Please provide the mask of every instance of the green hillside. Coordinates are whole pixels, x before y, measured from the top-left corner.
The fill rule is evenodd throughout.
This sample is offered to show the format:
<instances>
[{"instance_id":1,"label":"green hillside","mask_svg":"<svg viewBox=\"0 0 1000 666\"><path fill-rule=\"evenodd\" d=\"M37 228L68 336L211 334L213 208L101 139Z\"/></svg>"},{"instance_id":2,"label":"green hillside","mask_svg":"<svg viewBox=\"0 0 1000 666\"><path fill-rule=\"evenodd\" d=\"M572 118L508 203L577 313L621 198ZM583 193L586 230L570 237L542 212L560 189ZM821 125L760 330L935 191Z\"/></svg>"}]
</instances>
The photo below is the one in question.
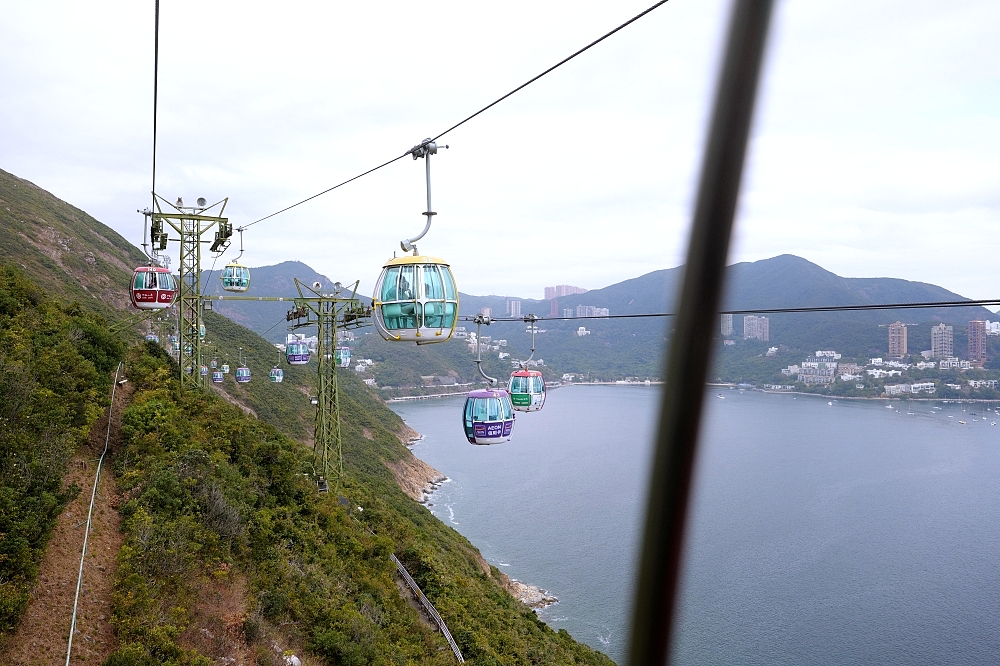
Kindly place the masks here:
<instances>
[{"instance_id":1,"label":"green hillside","mask_svg":"<svg viewBox=\"0 0 1000 666\"><path fill-rule=\"evenodd\" d=\"M119 318L129 305L128 288L133 269L147 261L144 255L121 236L82 211L60 200L32 183L0 169L0 262L17 265L49 294L67 302L78 301L84 308Z\"/></svg>"},{"instance_id":2,"label":"green hillside","mask_svg":"<svg viewBox=\"0 0 1000 666\"><path fill-rule=\"evenodd\" d=\"M126 345L108 331L105 319L76 305L65 307L48 298L18 267L0 264L0 653L4 636L13 629L25 610L38 572L38 566L56 520L66 502L81 490L77 487L63 487L62 478L75 451L86 442L91 427L106 406L112 374Z\"/></svg>"},{"instance_id":3,"label":"green hillside","mask_svg":"<svg viewBox=\"0 0 1000 666\"><path fill-rule=\"evenodd\" d=\"M607 664L609 659L546 625L505 590L506 579L460 535L399 489L399 474L416 461L401 441L406 426L353 372L341 373L345 476L338 493L318 494L313 479L311 436L315 408L310 405L315 365L285 369L285 382L272 385L265 376L278 357L273 344L215 312L206 314L207 337L217 358L234 364L240 351L254 374L250 384L237 385L232 378L204 393L179 395L177 366L157 345L140 341L141 326L113 336L108 321L127 318L127 289L132 267L142 256L111 230L27 182L2 173L3 234L0 291L0 448L5 456L0 491L0 633L15 625L31 590L51 526L73 489L61 488L62 470L106 400L110 372L123 354L135 393L123 416L124 441L111 460L118 478L125 545L119 554L112 619L121 646L107 664L209 664L212 645L199 638L202 629L222 632L253 650L259 663L271 663L273 640L328 664L445 664L455 660L440 634L426 623L396 581L390 553L404 563L446 621L470 664ZM205 595L223 590L234 599L231 608L206 605Z\"/></svg>"}]
</instances>

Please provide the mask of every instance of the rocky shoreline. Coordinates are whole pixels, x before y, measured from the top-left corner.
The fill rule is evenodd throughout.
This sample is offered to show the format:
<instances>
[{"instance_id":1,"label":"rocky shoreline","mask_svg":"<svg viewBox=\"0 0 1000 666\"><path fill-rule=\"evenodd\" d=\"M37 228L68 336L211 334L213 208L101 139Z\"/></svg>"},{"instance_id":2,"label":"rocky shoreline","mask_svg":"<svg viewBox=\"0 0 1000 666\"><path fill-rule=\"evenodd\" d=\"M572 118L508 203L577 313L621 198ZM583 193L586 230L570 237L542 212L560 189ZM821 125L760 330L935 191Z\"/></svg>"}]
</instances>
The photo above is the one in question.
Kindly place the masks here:
<instances>
[{"instance_id":1,"label":"rocky shoreline","mask_svg":"<svg viewBox=\"0 0 1000 666\"><path fill-rule=\"evenodd\" d=\"M386 464L392 473L398 485L408 496L426 506L432 506L431 500L433 495L448 478L437 470L409 452L409 456ZM542 589L510 578L501 572L500 574L502 585L507 592L533 610L540 610L558 602L558 598ZM400 440L409 447L421 439L421 435L405 424L397 434ZM492 572L490 565L479 556L481 569L488 575Z\"/></svg>"},{"instance_id":2,"label":"rocky shoreline","mask_svg":"<svg viewBox=\"0 0 1000 666\"><path fill-rule=\"evenodd\" d=\"M519 581L507 578L506 590L517 599L529 607L537 611L559 602L558 598L539 588Z\"/></svg>"}]
</instances>

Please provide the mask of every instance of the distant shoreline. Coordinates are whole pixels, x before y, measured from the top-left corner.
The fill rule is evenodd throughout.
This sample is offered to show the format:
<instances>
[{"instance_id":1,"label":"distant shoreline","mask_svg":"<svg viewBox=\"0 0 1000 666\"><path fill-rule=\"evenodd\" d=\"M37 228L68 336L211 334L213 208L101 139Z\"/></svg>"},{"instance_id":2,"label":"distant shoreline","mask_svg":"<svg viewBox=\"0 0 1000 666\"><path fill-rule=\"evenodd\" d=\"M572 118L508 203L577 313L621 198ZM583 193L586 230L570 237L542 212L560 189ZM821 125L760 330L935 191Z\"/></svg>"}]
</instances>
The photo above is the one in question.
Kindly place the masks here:
<instances>
[{"instance_id":1,"label":"distant shoreline","mask_svg":"<svg viewBox=\"0 0 1000 666\"><path fill-rule=\"evenodd\" d=\"M772 390L749 386L743 387L733 383L709 383L705 384L706 388L737 388L770 394L801 395L822 398L829 400L888 401L894 400L909 401L937 402L974 403L994 403L1000 401L988 399L966 398L949 398L913 397L901 395L888 396L884 395L868 397L862 396L835 396L826 394L798 391L790 391ZM614 381L610 382L590 382L566 383L548 387L552 389L573 386L657 386L665 383L651 380L647 385L645 381L637 382ZM385 403L404 402L418 400L466 395L467 391L453 392L414 396L405 396L386 399Z\"/></svg>"}]
</instances>

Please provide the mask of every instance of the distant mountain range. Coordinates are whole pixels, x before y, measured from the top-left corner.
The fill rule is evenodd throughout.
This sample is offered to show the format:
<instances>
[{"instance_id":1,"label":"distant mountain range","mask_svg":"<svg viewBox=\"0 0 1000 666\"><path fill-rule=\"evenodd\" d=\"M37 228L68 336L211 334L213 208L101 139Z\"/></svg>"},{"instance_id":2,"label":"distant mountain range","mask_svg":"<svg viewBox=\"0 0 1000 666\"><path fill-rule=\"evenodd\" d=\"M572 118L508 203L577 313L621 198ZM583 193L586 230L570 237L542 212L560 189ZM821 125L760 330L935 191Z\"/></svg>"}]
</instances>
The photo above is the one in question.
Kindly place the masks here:
<instances>
[{"instance_id":1,"label":"distant mountain range","mask_svg":"<svg viewBox=\"0 0 1000 666\"><path fill-rule=\"evenodd\" d=\"M21 265L34 280L55 295L119 320L128 310L128 286L132 267L146 262L142 252L108 227L31 183L0 170L0 260ZM844 278L797 256L783 255L760 261L735 264L728 269L725 309L845 305L963 299L960 295L931 284L891 278ZM955 326L955 352L961 357L965 351L965 330L968 320L997 318L985 308L972 306L963 308L770 315L770 343L799 353L832 348L850 357L887 353L886 325L897 320L910 324L908 345L913 353L930 347L930 325L942 322ZM669 335L669 317L620 320L553 320L540 325L546 332L537 336L538 353L555 373L580 372L603 378L659 375L665 336ZM585 293L558 298L558 310L584 305L608 308L612 314L672 312L683 266L656 271ZM394 367L392 384L430 375L450 375L471 381L477 374L464 344L456 341L448 345L421 347L392 345L370 334L359 345L359 353L383 358ZM299 261L254 268L249 296L295 296L294 278L330 289L333 281ZM216 302L215 311L275 342L284 340L287 303L246 302ZM521 323L496 323L483 333L508 340L513 358L528 356L530 341ZM506 297L462 294L460 313L468 317L489 306L496 317L505 315ZM550 301L521 298L522 314L549 315ZM202 277L206 293L222 294L219 266ZM497 373L510 363L492 357L487 364ZM743 323L735 317L734 331L739 339ZM581 325L591 334L575 335Z\"/></svg>"},{"instance_id":2,"label":"distant mountain range","mask_svg":"<svg viewBox=\"0 0 1000 666\"><path fill-rule=\"evenodd\" d=\"M772 308L963 300L961 296L935 285L892 278L844 278L798 256L782 255L765 260L734 264L728 268L725 309L746 310ZM910 324L909 335L911 353L930 348L930 326L943 321L955 327L955 352L963 356L967 321L997 317L984 307L971 307L770 315L770 343L809 354L818 349L835 349L850 357L887 353L886 325L898 320ZM546 332L537 336L538 356L547 362L554 373L579 372L606 379L628 376L658 376L665 335L669 330L669 317L621 320L548 320L539 324ZM392 365L375 372L380 384L420 383L420 376L449 374L470 382L477 376L468 351L457 340L450 345L419 348L388 343L372 335L358 342L358 353ZM558 312L584 305L608 308L612 314L671 313L684 267L656 271L599 289L557 299ZM331 281L300 262L288 262L254 269L250 295L295 295L292 278L329 285ZM277 342L285 336L283 322L287 304L241 303L216 304L216 310ZM496 322L483 333L508 340L513 358L527 357L530 340L519 323ZM468 318L489 306L495 317L505 316L508 297L461 294L460 313ZM521 298L521 313L549 316L550 301ZM492 358L487 366L500 373L507 364ZM734 317L734 337L741 338L742 320ZM575 334L580 325L590 331L586 337ZM222 289L213 278L211 288L217 294Z\"/></svg>"}]
</instances>

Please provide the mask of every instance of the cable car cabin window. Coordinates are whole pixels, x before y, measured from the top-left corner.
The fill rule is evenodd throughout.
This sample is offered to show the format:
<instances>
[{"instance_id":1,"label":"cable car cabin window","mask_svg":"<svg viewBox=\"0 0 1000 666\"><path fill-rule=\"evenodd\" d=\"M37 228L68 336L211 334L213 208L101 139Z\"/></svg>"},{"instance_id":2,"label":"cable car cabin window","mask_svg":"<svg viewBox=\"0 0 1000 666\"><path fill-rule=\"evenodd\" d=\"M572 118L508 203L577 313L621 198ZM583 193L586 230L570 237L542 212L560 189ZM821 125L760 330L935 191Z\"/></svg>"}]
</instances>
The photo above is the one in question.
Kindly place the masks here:
<instances>
[{"instance_id":1,"label":"cable car cabin window","mask_svg":"<svg viewBox=\"0 0 1000 666\"><path fill-rule=\"evenodd\" d=\"M169 290L174 290L174 282L172 274L168 273L159 273L159 285L160 289Z\"/></svg>"},{"instance_id":2,"label":"cable car cabin window","mask_svg":"<svg viewBox=\"0 0 1000 666\"><path fill-rule=\"evenodd\" d=\"M430 300L445 300L444 287L440 272L436 266L423 266L422 269L423 274L424 298Z\"/></svg>"},{"instance_id":3,"label":"cable car cabin window","mask_svg":"<svg viewBox=\"0 0 1000 666\"><path fill-rule=\"evenodd\" d=\"M400 277L398 291L398 300L413 300L416 298L415 287L417 283L415 278L416 266L401 266Z\"/></svg>"},{"instance_id":4,"label":"cable car cabin window","mask_svg":"<svg viewBox=\"0 0 1000 666\"><path fill-rule=\"evenodd\" d=\"M454 303L442 302L427 302L424 307L424 326L430 328L451 328L455 321L455 312L456 308Z\"/></svg>"},{"instance_id":5,"label":"cable car cabin window","mask_svg":"<svg viewBox=\"0 0 1000 666\"><path fill-rule=\"evenodd\" d=\"M442 267L442 272L444 280L445 290L445 298L448 300L457 300L457 295L454 281L450 270L446 267Z\"/></svg>"},{"instance_id":6,"label":"cable car cabin window","mask_svg":"<svg viewBox=\"0 0 1000 666\"><path fill-rule=\"evenodd\" d=\"M488 410L488 420L492 421L496 421L501 420L501 407L500 400L496 399L492 399L488 401L489 412Z\"/></svg>"},{"instance_id":7,"label":"cable car cabin window","mask_svg":"<svg viewBox=\"0 0 1000 666\"><path fill-rule=\"evenodd\" d=\"M503 420L511 420L513 417L513 411L512 406L508 398L505 395L499 402L503 412Z\"/></svg>"},{"instance_id":8,"label":"cable car cabin window","mask_svg":"<svg viewBox=\"0 0 1000 666\"><path fill-rule=\"evenodd\" d=\"M381 306L384 321L386 328L390 330L401 329L413 329L418 328L418 324L421 314L421 307L420 303L411 302L407 303L397 303L385 304Z\"/></svg>"},{"instance_id":9,"label":"cable car cabin window","mask_svg":"<svg viewBox=\"0 0 1000 666\"><path fill-rule=\"evenodd\" d=\"M488 407L489 399L481 398L476 398L475 401L474 413L473 420L481 422L488 420Z\"/></svg>"},{"instance_id":10,"label":"cable car cabin window","mask_svg":"<svg viewBox=\"0 0 1000 666\"><path fill-rule=\"evenodd\" d=\"M533 377L533 382L534 386L532 392L535 393L544 393L545 389L543 378L539 376Z\"/></svg>"},{"instance_id":11,"label":"cable car cabin window","mask_svg":"<svg viewBox=\"0 0 1000 666\"><path fill-rule=\"evenodd\" d=\"M156 289L156 280L155 273L142 271L135 274L134 285L134 289Z\"/></svg>"},{"instance_id":12,"label":"cable car cabin window","mask_svg":"<svg viewBox=\"0 0 1000 666\"><path fill-rule=\"evenodd\" d=\"M528 392L524 382L525 377L516 376L511 378L510 387L512 393L523 393Z\"/></svg>"},{"instance_id":13,"label":"cable car cabin window","mask_svg":"<svg viewBox=\"0 0 1000 666\"><path fill-rule=\"evenodd\" d=\"M380 300L384 302L393 301L397 301L397 285L399 274L399 267L392 267L387 270L382 287L382 291Z\"/></svg>"}]
</instances>

